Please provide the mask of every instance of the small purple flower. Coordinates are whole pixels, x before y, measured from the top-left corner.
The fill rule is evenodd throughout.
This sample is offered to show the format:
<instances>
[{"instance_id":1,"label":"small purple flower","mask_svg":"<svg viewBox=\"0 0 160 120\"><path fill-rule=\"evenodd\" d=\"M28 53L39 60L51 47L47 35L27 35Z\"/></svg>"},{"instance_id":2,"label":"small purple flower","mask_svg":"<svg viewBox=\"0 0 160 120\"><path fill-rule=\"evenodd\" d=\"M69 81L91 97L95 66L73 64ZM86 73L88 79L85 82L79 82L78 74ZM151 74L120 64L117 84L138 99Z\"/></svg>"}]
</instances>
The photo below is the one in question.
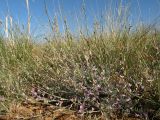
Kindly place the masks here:
<instances>
[{"instance_id":1,"label":"small purple flower","mask_svg":"<svg viewBox=\"0 0 160 120\"><path fill-rule=\"evenodd\" d=\"M31 93L33 97L37 97L38 94L36 88L33 87L31 90Z\"/></svg>"},{"instance_id":2,"label":"small purple flower","mask_svg":"<svg viewBox=\"0 0 160 120\"><path fill-rule=\"evenodd\" d=\"M114 109L120 109L121 106L119 102L114 103L112 106Z\"/></svg>"},{"instance_id":3,"label":"small purple flower","mask_svg":"<svg viewBox=\"0 0 160 120\"><path fill-rule=\"evenodd\" d=\"M99 85L97 85L96 88L97 90L101 90L101 86Z\"/></svg>"},{"instance_id":4,"label":"small purple flower","mask_svg":"<svg viewBox=\"0 0 160 120\"><path fill-rule=\"evenodd\" d=\"M0 102L5 101L5 98L2 96L0 96Z\"/></svg>"},{"instance_id":5,"label":"small purple flower","mask_svg":"<svg viewBox=\"0 0 160 120\"><path fill-rule=\"evenodd\" d=\"M83 102L80 106L78 113L84 113L85 104Z\"/></svg>"}]
</instances>

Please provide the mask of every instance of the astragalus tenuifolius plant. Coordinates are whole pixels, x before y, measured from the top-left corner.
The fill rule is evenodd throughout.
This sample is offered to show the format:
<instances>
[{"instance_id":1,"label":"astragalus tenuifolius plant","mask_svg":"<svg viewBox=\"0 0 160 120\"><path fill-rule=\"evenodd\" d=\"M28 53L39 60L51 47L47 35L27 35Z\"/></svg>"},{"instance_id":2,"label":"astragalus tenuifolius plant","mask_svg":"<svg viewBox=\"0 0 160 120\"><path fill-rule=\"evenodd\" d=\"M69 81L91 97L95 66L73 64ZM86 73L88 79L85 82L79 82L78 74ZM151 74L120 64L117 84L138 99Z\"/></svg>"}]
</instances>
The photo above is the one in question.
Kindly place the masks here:
<instances>
[{"instance_id":1,"label":"astragalus tenuifolius plant","mask_svg":"<svg viewBox=\"0 0 160 120\"><path fill-rule=\"evenodd\" d=\"M136 27L136 26L131 27L128 23L127 14L127 10L120 6L116 14L117 19L109 14L105 15L107 23L106 26L100 26L100 22L96 21L95 30L88 35L87 35L80 30L80 34L78 37L71 33L65 18L64 20L65 34L61 34L58 28L58 24L55 16L53 28L56 27L58 31L52 35L45 36L47 40L43 43L38 43L34 42L34 37L28 36L29 32L21 34L14 32L13 38L14 44L10 44L3 35L0 39L0 67L1 65L0 74L0 106L1 104L0 111L9 110L10 105L13 104L11 101L21 102L32 98L43 101L47 100L48 104L53 104L62 107L64 106L77 111L81 115L93 113L99 113L114 118L122 118L126 116L138 117L142 119L147 118L151 119L154 118L159 117L159 110L160 106L159 102L160 90L160 84L159 80L160 76L159 69L160 71L160 32L156 29L154 24ZM28 18L28 32L30 28L30 18ZM104 27L103 31L100 27Z\"/></svg>"}]
</instances>

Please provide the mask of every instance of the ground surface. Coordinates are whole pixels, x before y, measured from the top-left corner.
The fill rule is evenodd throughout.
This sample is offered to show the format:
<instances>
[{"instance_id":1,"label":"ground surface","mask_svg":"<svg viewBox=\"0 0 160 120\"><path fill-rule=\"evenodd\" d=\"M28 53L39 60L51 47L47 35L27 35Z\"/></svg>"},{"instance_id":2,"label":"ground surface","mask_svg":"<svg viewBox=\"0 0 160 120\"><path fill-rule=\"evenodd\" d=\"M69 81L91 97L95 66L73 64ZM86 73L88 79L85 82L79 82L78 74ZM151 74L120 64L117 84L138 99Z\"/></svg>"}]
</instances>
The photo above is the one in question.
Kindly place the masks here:
<instances>
[{"instance_id":1,"label":"ground surface","mask_svg":"<svg viewBox=\"0 0 160 120\"><path fill-rule=\"evenodd\" d=\"M84 120L82 119L86 120L90 118L85 118L78 114L74 111L67 109L63 107L58 107L51 105L38 102L26 102L19 104L15 104L11 106L10 110L7 114L3 115L0 115L0 120ZM110 120L102 116L97 117L97 120ZM125 118L122 120L139 120L141 119L131 118ZM117 119L113 119L111 120L115 120Z\"/></svg>"}]
</instances>

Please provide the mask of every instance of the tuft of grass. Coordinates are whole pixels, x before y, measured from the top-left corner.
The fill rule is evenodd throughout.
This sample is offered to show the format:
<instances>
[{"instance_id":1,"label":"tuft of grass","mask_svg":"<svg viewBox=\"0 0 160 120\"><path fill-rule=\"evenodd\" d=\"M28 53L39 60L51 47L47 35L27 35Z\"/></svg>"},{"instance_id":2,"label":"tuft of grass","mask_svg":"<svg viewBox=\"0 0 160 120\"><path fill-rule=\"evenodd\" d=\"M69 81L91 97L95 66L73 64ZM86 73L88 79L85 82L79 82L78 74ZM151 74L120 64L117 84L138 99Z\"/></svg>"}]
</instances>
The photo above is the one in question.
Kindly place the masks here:
<instances>
[{"instance_id":1,"label":"tuft of grass","mask_svg":"<svg viewBox=\"0 0 160 120\"><path fill-rule=\"evenodd\" d=\"M118 12L119 16L115 27L113 22L111 25L111 32L107 31L96 31L87 36L83 33L77 38L70 31L67 25L67 21L64 23L66 27L65 35L61 35L57 30L58 37L47 37L47 41L42 44L35 43L32 37L28 37L28 35L16 33L13 37L14 44L12 44L1 35L0 40L0 113L4 110L9 111L10 101L23 101L32 97L36 99L46 99L49 101L56 100L58 101L67 100L72 102L72 109L77 110L81 115L91 111L98 111L112 117L122 118L123 115L136 116L143 118L147 115L150 119L156 116L160 107L159 101L160 97L160 84L159 80L160 76L160 33L153 27L149 26L137 28L130 32L130 27L127 23L127 18L123 14L121 8ZM30 19L28 19L28 24L30 24ZM118 26L118 30L114 29ZM61 106L60 103L57 105Z\"/></svg>"}]
</instances>

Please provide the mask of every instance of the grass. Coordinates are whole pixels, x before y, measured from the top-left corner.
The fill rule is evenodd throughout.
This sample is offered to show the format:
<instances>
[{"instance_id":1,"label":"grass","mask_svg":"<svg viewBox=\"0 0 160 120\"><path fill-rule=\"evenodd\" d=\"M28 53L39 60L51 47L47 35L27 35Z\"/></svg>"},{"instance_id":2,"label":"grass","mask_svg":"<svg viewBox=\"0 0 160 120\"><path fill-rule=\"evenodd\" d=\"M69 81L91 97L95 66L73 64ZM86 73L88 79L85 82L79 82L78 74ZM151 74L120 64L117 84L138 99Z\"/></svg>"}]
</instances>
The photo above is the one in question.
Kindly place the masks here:
<instances>
[{"instance_id":1,"label":"grass","mask_svg":"<svg viewBox=\"0 0 160 120\"><path fill-rule=\"evenodd\" d=\"M58 106L64 106L65 101L71 101L67 105L72 105L71 109L75 110L81 114L94 111L100 111L110 117L114 117L113 112L117 117L122 118L124 115L129 116L138 117L142 119L146 116L150 119L155 118L160 116L159 112L160 104L159 105L160 95L160 33L153 25L152 27L148 26L139 28L135 26L135 30L130 31L129 26L124 26L121 31L116 31L112 28L113 31L109 34L106 33L109 31L95 32L87 36L83 33L77 38L69 32L68 27L64 36L58 33L58 37L47 37L47 41L41 44L34 42L34 38L28 36L24 34L20 35L15 33L14 37L9 42L4 36L0 36L0 113L9 111L12 101L21 102L26 100L32 97L38 100L46 99L50 102L54 100L58 101Z\"/></svg>"}]
</instances>

